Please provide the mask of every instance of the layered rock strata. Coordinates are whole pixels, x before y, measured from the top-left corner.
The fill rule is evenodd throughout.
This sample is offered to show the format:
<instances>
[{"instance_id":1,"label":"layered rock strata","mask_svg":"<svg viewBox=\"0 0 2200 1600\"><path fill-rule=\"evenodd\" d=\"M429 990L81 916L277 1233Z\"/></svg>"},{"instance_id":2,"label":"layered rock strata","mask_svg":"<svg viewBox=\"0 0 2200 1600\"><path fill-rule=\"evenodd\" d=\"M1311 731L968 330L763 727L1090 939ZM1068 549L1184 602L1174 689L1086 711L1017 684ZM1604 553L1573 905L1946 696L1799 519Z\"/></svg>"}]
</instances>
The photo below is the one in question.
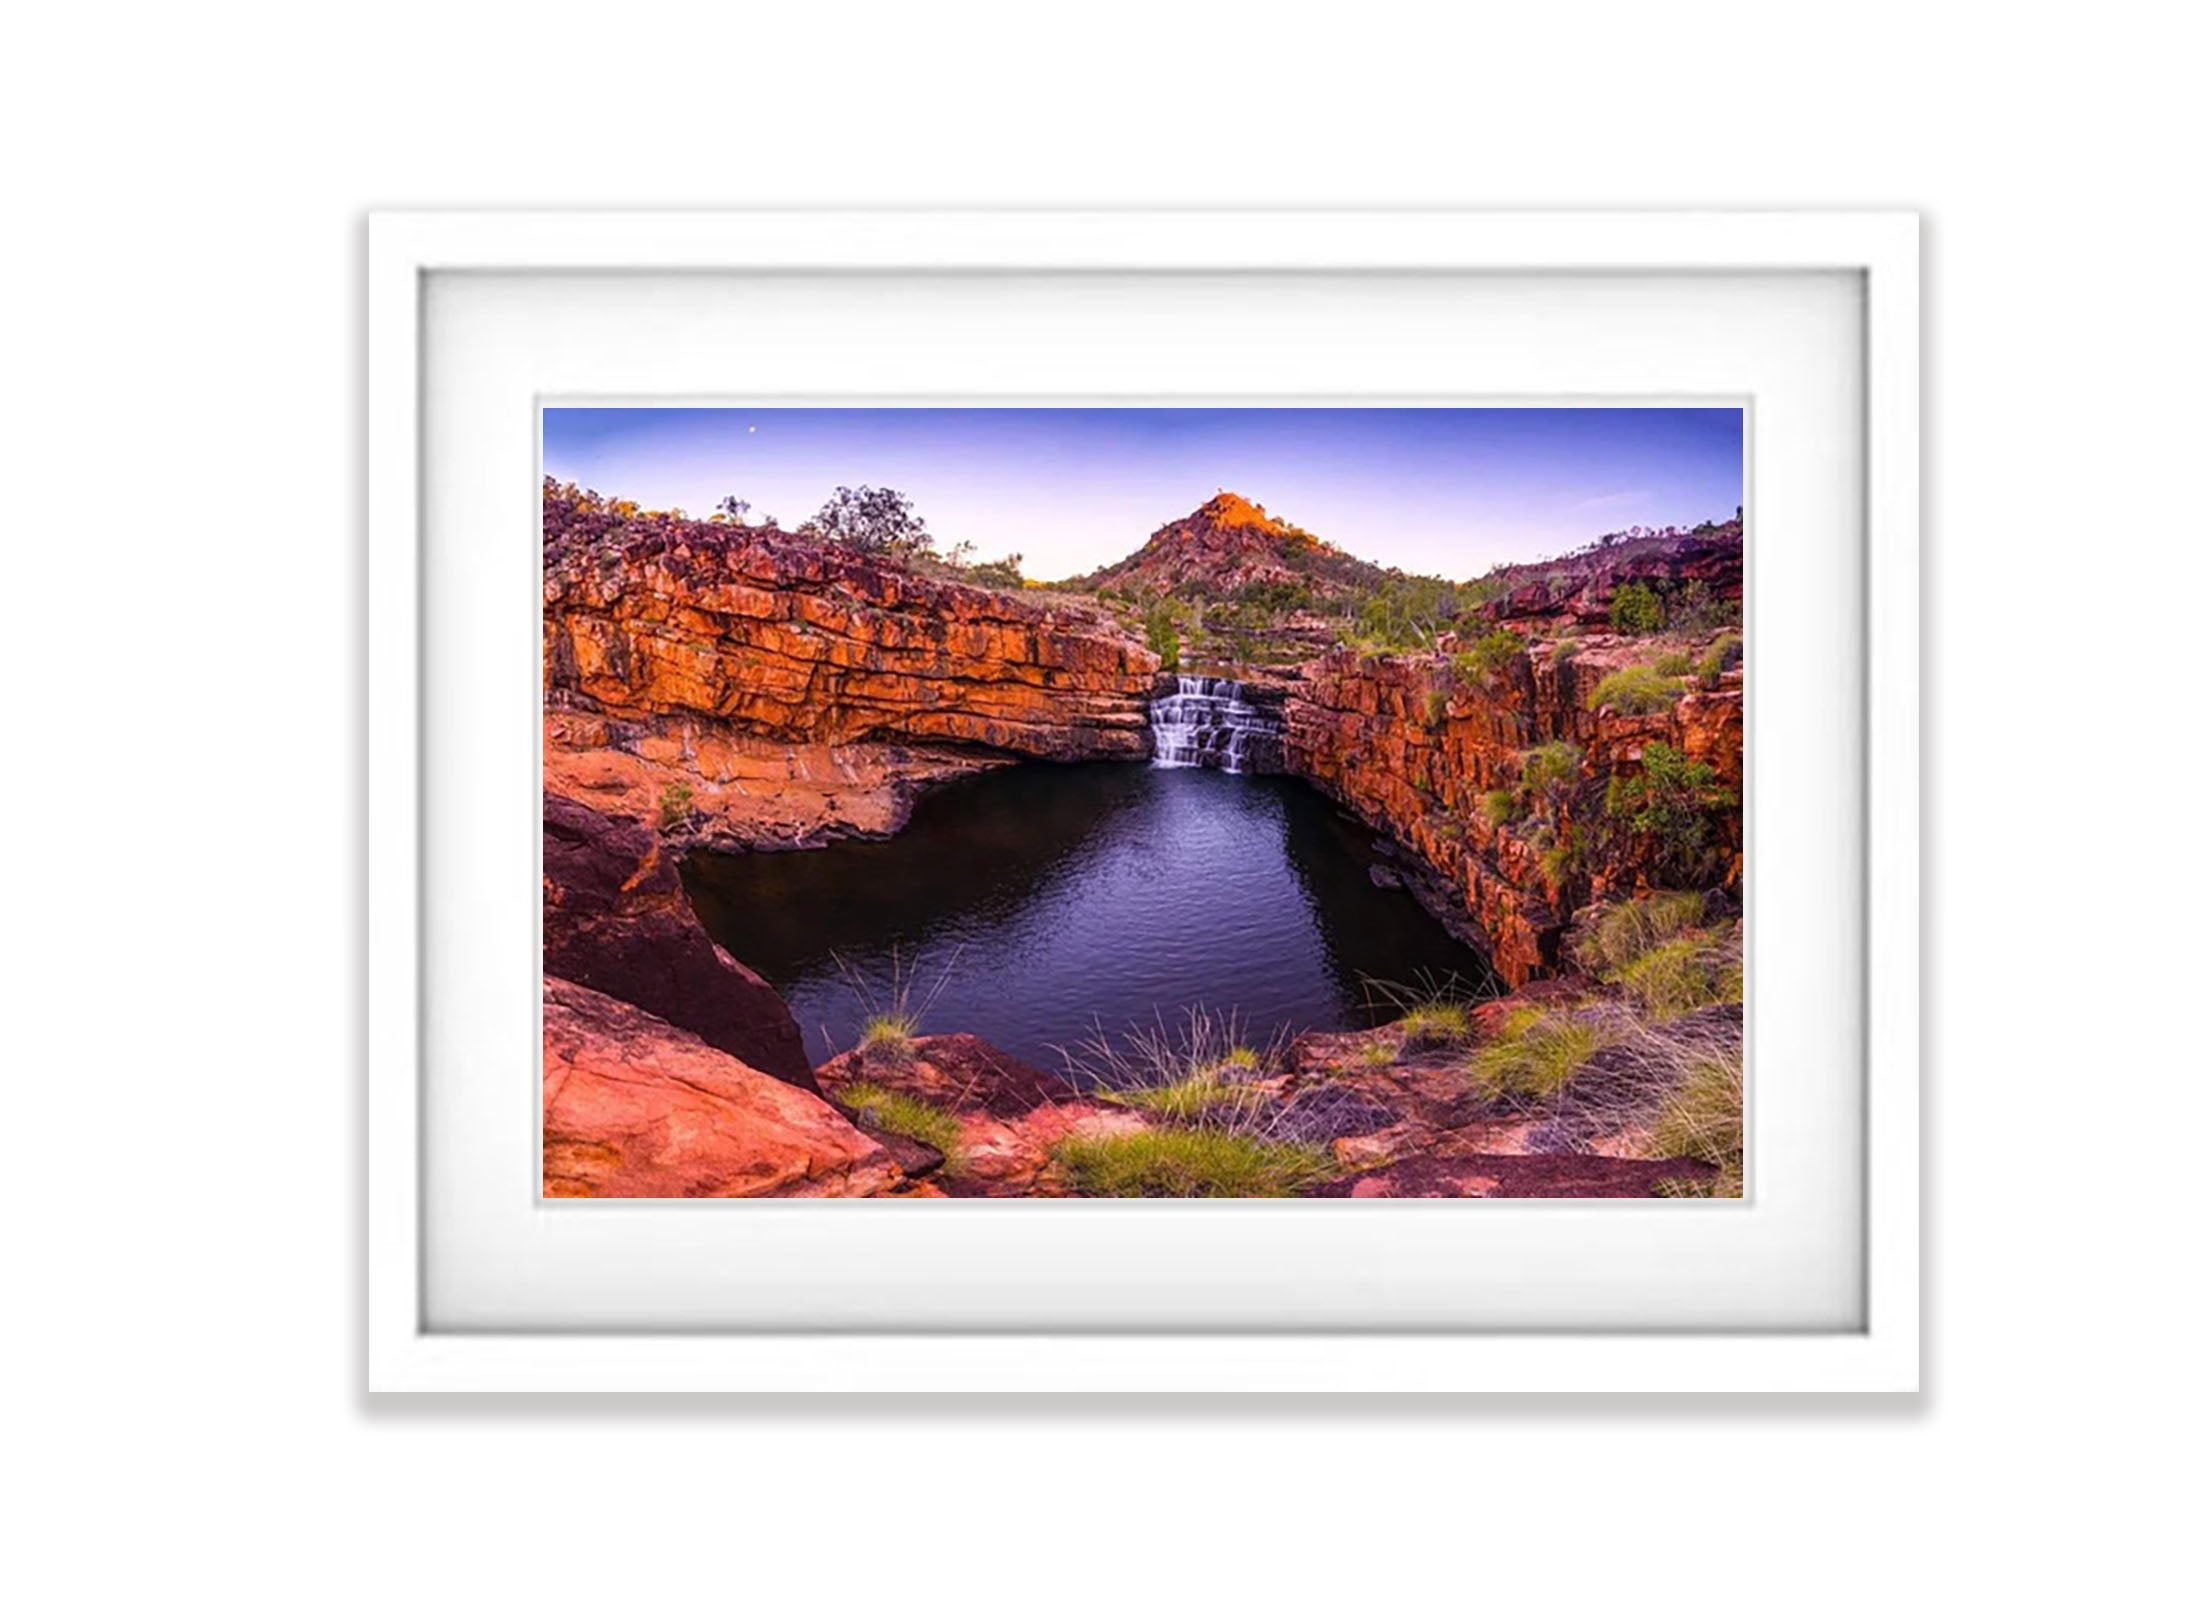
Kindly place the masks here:
<instances>
[{"instance_id":1,"label":"layered rock strata","mask_svg":"<svg viewBox=\"0 0 2200 1600\"><path fill-rule=\"evenodd\" d=\"M546 500L543 646L547 692L546 787L606 809L659 822L707 844L746 848L892 830L921 785L1006 759L1144 759L1152 748L1145 707L1159 658L1088 601L1045 601L934 576L780 532L654 516L611 518L551 493Z\"/></svg>"}]
</instances>

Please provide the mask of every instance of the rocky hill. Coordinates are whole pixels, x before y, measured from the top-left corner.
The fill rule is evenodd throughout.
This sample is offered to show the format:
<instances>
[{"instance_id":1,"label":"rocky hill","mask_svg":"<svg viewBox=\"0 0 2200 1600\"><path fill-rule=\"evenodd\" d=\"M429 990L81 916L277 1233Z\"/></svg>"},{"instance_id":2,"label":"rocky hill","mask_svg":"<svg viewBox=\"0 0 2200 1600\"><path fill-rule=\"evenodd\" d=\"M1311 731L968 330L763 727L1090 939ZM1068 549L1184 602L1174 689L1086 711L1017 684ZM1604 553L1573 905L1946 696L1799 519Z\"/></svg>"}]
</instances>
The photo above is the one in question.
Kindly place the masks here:
<instances>
[{"instance_id":1,"label":"rocky hill","mask_svg":"<svg viewBox=\"0 0 2200 1600\"><path fill-rule=\"evenodd\" d=\"M1480 608L1488 620L1530 619L1551 626L1601 627L1610 622L1612 597L1622 585L1644 586L1669 599L1693 598L1703 608L1730 607L1737 622L1742 595L1743 523L1739 515L1723 524L1705 523L1692 530L1650 530L1610 535L1579 551L1545 561L1499 568L1489 579L1500 591Z\"/></svg>"},{"instance_id":2,"label":"rocky hill","mask_svg":"<svg viewBox=\"0 0 2200 1600\"><path fill-rule=\"evenodd\" d=\"M1339 595L1371 586L1383 577L1383 570L1322 541L1238 495L1225 490L1190 514L1156 530L1135 553L1065 586L1092 591L1106 590L1136 598L1230 596L1250 587L1301 588L1310 595Z\"/></svg>"}]
</instances>

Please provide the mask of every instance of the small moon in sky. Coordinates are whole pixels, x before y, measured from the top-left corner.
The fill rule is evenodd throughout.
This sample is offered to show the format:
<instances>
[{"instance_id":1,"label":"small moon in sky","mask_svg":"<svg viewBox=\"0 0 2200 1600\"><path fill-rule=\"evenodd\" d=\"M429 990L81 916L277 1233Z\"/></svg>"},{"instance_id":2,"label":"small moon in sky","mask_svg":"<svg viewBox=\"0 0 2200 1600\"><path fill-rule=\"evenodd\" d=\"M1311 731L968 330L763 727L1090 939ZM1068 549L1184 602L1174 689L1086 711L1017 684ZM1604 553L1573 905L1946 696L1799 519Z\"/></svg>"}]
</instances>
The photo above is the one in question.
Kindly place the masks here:
<instances>
[{"instance_id":1,"label":"small moon in sky","mask_svg":"<svg viewBox=\"0 0 2200 1600\"><path fill-rule=\"evenodd\" d=\"M752 434L757 431L755 425L750 425L747 431Z\"/></svg>"}]
</instances>

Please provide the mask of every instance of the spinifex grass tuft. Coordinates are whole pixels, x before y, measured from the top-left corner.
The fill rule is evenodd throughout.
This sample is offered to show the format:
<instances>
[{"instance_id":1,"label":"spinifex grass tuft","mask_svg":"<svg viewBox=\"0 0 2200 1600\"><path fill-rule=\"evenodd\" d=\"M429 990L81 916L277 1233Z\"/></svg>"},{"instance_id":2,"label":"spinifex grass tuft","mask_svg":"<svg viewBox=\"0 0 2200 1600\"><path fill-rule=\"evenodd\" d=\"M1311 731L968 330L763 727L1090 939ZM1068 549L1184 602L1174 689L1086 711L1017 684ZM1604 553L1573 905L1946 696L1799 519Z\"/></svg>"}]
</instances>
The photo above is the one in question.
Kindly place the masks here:
<instances>
[{"instance_id":1,"label":"spinifex grass tuft","mask_svg":"<svg viewBox=\"0 0 2200 1600\"><path fill-rule=\"evenodd\" d=\"M1130 1198L1278 1198L1292 1195L1332 1173L1335 1166L1323 1148L1308 1144L1266 1140L1224 1128L1172 1125L1119 1133L1072 1136L1053 1151L1073 1192L1084 1196Z\"/></svg>"},{"instance_id":2,"label":"spinifex grass tuft","mask_svg":"<svg viewBox=\"0 0 2200 1600\"><path fill-rule=\"evenodd\" d=\"M935 978L920 993L916 963L904 964L897 945L893 952L890 985L884 995L876 991L868 980L835 951L834 960L866 1011L856 1046L881 1062L899 1063L910 1059L914 1040L922 1033L925 1014L944 988L953 971L954 957L952 953Z\"/></svg>"},{"instance_id":3,"label":"spinifex grass tuft","mask_svg":"<svg viewBox=\"0 0 2200 1600\"><path fill-rule=\"evenodd\" d=\"M1545 1012L1533 1007L1521 1007L1507 1016L1494 1041L1476 1052L1469 1065L1475 1079L1492 1092L1541 1099L1563 1091L1583 1064L1608 1041L1608 1031L1581 1014Z\"/></svg>"},{"instance_id":4,"label":"spinifex grass tuft","mask_svg":"<svg viewBox=\"0 0 2200 1600\"><path fill-rule=\"evenodd\" d=\"M1074 1052L1063 1050L1064 1075L1102 1098L1164 1118L1260 1137L1275 1113L1262 1083L1283 1043L1279 1037L1264 1051L1244 1041L1238 1018L1192 1006L1174 1029L1157 1016L1152 1027L1131 1027L1118 1039L1097 1030Z\"/></svg>"},{"instance_id":5,"label":"spinifex grass tuft","mask_svg":"<svg viewBox=\"0 0 2200 1600\"><path fill-rule=\"evenodd\" d=\"M1480 985L1470 985L1456 973L1441 975L1420 971L1411 982L1405 983L1361 977L1368 1008L1381 1021L1386 1012L1402 1023L1402 1040L1406 1050L1425 1050L1434 1047L1463 1045L1473 1035L1472 1010L1497 995L1494 979L1485 978Z\"/></svg>"},{"instance_id":6,"label":"spinifex grass tuft","mask_svg":"<svg viewBox=\"0 0 2200 1600\"><path fill-rule=\"evenodd\" d=\"M1196 1071L1176 1080L1144 1087L1103 1091L1106 1098L1174 1120L1192 1122L1214 1119L1230 1120L1236 1112L1261 1098L1256 1091L1243 1084L1223 1081L1215 1071Z\"/></svg>"},{"instance_id":7,"label":"spinifex grass tuft","mask_svg":"<svg viewBox=\"0 0 2200 1600\"><path fill-rule=\"evenodd\" d=\"M1674 936L1701 925L1706 914L1702 895L1690 892L1660 894L1613 906L1581 940L1577 953L1584 968L1608 975L1631 963Z\"/></svg>"},{"instance_id":8,"label":"spinifex grass tuft","mask_svg":"<svg viewBox=\"0 0 2200 1600\"><path fill-rule=\"evenodd\" d=\"M1590 697L1590 706L1593 711L1610 706L1624 715L1637 715L1667 710L1681 698L1688 686L1681 678L1664 675L1648 664L1636 664L1622 669L1599 681Z\"/></svg>"},{"instance_id":9,"label":"spinifex grass tuft","mask_svg":"<svg viewBox=\"0 0 2200 1600\"><path fill-rule=\"evenodd\" d=\"M1411 1008L1402 1019L1404 1033L1408 1042L1423 1043L1434 1041L1454 1042L1466 1039L1472 1029L1468 1009L1462 1001L1428 1001Z\"/></svg>"},{"instance_id":10,"label":"spinifex grass tuft","mask_svg":"<svg viewBox=\"0 0 2200 1600\"><path fill-rule=\"evenodd\" d=\"M951 1113L908 1094L869 1083L855 1082L838 1094L840 1104L855 1116L860 1126L874 1126L901 1137L912 1139L942 1152L949 1172L955 1171L962 1132L960 1123Z\"/></svg>"}]
</instances>

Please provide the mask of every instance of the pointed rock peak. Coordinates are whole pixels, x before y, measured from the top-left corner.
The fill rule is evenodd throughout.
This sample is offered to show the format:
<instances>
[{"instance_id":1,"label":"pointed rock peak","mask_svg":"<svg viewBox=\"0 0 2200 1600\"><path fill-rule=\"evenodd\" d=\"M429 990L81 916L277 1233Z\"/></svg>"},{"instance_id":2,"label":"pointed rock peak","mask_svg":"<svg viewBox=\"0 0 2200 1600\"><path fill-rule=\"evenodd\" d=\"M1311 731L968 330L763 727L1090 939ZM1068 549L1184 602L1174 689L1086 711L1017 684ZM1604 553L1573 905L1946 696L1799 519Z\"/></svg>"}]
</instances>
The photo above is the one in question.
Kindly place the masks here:
<instances>
[{"instance_id":1,"label":"pointed rock peak","mask_svg":"<svg viewBox=\"0 0 2200 1600\"><path fill-rule=\"evenodd\" d=\"M1194 513L1195 518L1220 526L1254 525L1281 530L1283 525L1267 515L1263 508L1232 492L1223 489Z\"/></svg>"}]
</instances>

